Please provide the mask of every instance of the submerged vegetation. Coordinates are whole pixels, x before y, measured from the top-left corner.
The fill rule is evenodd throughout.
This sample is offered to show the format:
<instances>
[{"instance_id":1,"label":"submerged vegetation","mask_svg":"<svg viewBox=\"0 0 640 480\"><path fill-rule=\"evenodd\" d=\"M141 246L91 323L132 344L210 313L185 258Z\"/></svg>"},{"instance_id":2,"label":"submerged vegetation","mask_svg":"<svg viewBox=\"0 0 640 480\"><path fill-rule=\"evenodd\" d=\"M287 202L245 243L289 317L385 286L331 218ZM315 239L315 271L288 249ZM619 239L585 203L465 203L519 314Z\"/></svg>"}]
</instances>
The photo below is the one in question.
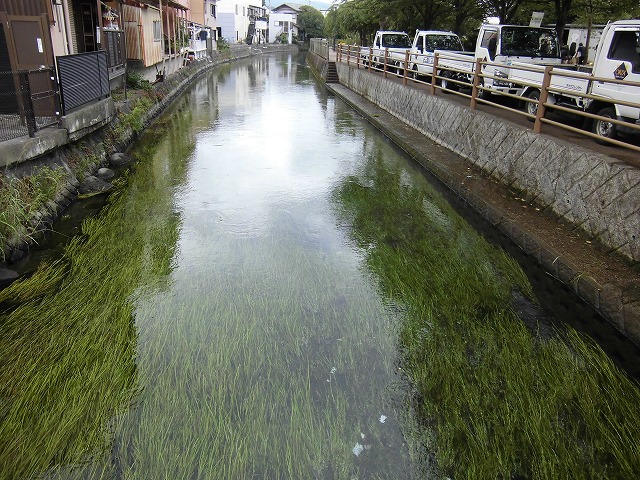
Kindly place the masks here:
<instances>
[{"instance_id":1,"label":"submerged vegetation","mask_svg":"<svg viewBox=\"0 0 640 480\"><path fill-rule=\"evenodd\" d=\"M111 425L116 415L127 409L138 391L136 356L136 335L131 298L136 289L144 285L154 289L170 270L177 232L176 217L165 215L167 195L160 189L145 198L136 198L136 209L118 192L112 195L105 215L85 220L82 235L73 239L60 260L44 265L30 278L15 283L0 293L0 304L6 309L0 316L0 457L0 478L31 478L61 465L80 465L109 451L113 442ZM151 215L154 222L142 222ZM141 228L127 228L130 224Z\"/></svg>"},{"instance_id":2,"label":"submerged vegetation","mask_svg":"<svg viewBox=\"0 0 640 480\"><path fill-rule=\"evenodd\" d=\"M335 193L356 244L367 250L367 265L376 275L386 297L406 307L400 338L403 367L417 389L416 405L425 425L432 425L436 437L431 447L444 474L457 478L486 478L623 479L635 477L640 469L640 447L637 441L640 426L640 391L637 384L620 372L598 346L573 331L558 332L554 338L544 339L529 330L511 307L514 287L530 297L531 292L520 268L502 253L491 248L456 215L449 206L401 180L401 170L389 167L381 156L372 157L365 171L348 179Z\"/></svg>"},{"instance_id":3,"label":"submerged vegetation","mask_svg":"<svg viewBox=\"0 0 640 480\"><path fill-rule=\"evenodd\" d=\"M632 478L640 467L637 439L640 390L593 344L570 330L544 339L525 326L512 307L516 293L533 300L530 285L517 263L472 230L433 188L380 138L358 124L357 116L336 101L326 143L314 143L292 127L291 150L306 152L299 158L267 157L267 129L255 128L254 121L274 122L268 101L241 119L255 142L238 136L233 92L222 89L229 71L207 77L207 88L198 88L150 130L131 153L137 160L125 187L113 192L101 214L86 220L61 259L44 263L33 276L0 292L0 478L94 479L365 478ZM311 98L289 92L286 111L296 118L320 116ZM275 183L273 190L260 190L256 180ZM214 91L231 104L221 105L208 96Z\"/></svg>"}]
</instances>

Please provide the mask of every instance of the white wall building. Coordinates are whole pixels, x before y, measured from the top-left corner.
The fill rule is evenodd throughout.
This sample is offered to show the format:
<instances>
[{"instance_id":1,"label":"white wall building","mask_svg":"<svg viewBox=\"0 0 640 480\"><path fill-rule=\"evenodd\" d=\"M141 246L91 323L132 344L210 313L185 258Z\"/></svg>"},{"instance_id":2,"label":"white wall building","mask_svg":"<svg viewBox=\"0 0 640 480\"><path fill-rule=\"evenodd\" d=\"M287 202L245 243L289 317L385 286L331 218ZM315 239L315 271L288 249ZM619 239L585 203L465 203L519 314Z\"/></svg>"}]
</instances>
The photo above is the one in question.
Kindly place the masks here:
<instances>
[{"instance_id":1,"label":"white wall building","mask_svg":"<svg viewBox=\"0 0 640 480\"><path fill-rule=\"evenodd\" d=\"M262 10L262 4L261 0L217 0L217 25L219 34L228 42L232 44L246 42L250 24L255 23L255 19L250 16L250 10L258 9Z\"/></svg>"},{"instance_id":2,"label":"white wall building","mask_svg":"<svg viewBox=\"0 0 640 480\"><path fill-rule=\"evenodd\" d=\"M287 40L286 43L291 44L293 35L297 33L297 27L295 27L293 14L285 13L272 13L269 16L269 35L268 42L273 43L284 35Z\"/></svg>"},{"instance_id":3,"label":"white wall building","mask_svg":"<svg viewBox=\"0 0 640 480\"><path fill-rule=\"evenodd\" d=\"M297 18L301 5L296 3L284 3L272 9L272 12L269 18L269 43L273 43L284 34L288 44L292 43L292 37L298 35Z\"/></svg>"},{"instance_id":4,"label":"white wall building","mask_svg":"<svg viewBox=\"0 0 640 480\"><path fill-rule=\"evenodd\" d=\"M214 40L216 40L219 36L218 22L217 18L218 12L218 8L217 6L218 0L204 0L204 13L203 24L211 29Z\"/></svg>"}]
</instances>

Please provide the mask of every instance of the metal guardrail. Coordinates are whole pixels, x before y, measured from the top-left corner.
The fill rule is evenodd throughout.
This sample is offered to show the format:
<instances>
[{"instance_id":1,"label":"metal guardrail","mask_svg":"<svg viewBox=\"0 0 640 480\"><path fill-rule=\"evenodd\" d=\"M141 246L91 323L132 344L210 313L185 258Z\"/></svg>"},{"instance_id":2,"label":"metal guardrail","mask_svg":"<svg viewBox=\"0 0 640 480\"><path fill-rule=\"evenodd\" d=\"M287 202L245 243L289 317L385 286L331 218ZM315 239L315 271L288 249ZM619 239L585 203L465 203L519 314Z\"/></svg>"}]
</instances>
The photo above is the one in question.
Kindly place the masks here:
<instances>
[{"instance_id":1,"label":"metal guardrail","mask_svg":"<svg viewBox=\"0 0 640 480\"><path fill-rule=\"evenodd\" d=\"M483 67L499 67L506 68L504 64L477 60L471 57L469 61L473 66L473 72L458 69L441 65L440 61L444 59L460 58L444 53L429 55L405 52L405 58L403 62L390 61L388 48L384 56L374 62L371 48L363 56L362 47L355 45L337 45L337 60L359 69L364 68L370 71L381 72L386 79L389 75L402 78L405 85L410 81L430 85L431 95L439 91L446 94L453 94L469 99L471 109L476 109L478 103L486 104L524 116L533 122L533 131L541 134L543 124L551 125L592 138L601 143L607 143L640 152L640 146L619 140L600 136L589 131L559 122L546 117L550 110L554 110L572 114L583 118L587 122L599 121L622 126L640 134L640 124L635 124L597 115L579 108L572 108L554 103L549 100L549 94L571 95L572 92L553 86L552 76L585 79L584 76L558 65L545 67L543 81L540 86L509 78L508 82L514 85L513 91L528 87L540 89L538 98L505 92L500 92L484 87L485 79L492 79L506 82L505 78L483 73ZM616 104L640 108L640 104L614 100L590 94L579 94L581 98L612 105ZM430 74L424 76L426 80L412 68L423 57L431 56L433 60ZM640 88L640 83L595 77L589 77L590 80L616 85L624 85ZM500 97L507 97L517 100L525 106L524 110L504 105L490 99ZM535 67L509 66L511 70L538 71ZM536 107L527 111L528 103L535 103ZM468 79L462 80L458 77L468 75Z\"/></svg>"},{"instance_id":2,"label":"metal guardrail","mask_svg":"<svg viewBox=\"0 0 640 480\"><path fill-rule=\"evenodd\" d=\"M329 44L327 39L321 38L311 38L310 41L310 51L323 58L327 60L329 59Z\"/></svg>"},{"instance_id":3,"label":"metal guardrail","mask_svg":"<svg viewBox=\"0 0 640 480\"><path fill-rule=\"evenodd\" d=\"M43 68L38 70L7 72L0 72L0 142L27 135L33 137L38 130L58 123L61 111L58 88L53 68Z\"/></svg>"}]
</instances>

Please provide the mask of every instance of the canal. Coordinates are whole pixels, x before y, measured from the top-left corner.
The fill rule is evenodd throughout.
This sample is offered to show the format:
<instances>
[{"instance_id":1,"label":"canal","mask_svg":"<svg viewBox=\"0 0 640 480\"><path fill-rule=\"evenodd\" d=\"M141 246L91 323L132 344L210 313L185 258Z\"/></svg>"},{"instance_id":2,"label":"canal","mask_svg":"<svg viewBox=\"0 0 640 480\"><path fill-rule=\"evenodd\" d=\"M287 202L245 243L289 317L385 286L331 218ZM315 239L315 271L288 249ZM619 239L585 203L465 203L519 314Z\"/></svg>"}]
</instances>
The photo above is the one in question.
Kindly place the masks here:
<instances>
[{"instance_id":1,"label":"canal","mask_svg":"<svg viewBox=\"0 0 640 480\"><path fill-rule=\"evenodd\" d=\"M37 272L0 293L0 479L186 479L633 478L640 467L640 391L637 382L615 364L586 335L550 322L527 275L514 258L473 229L420 169L346 105L329 95L304 64L304 56L278 55L261 56L220 67L202 76L143 136L129 152L137 162L121 176L102 208L69 231L63 253L43 257Z\"/></svg>"}]
</instances>

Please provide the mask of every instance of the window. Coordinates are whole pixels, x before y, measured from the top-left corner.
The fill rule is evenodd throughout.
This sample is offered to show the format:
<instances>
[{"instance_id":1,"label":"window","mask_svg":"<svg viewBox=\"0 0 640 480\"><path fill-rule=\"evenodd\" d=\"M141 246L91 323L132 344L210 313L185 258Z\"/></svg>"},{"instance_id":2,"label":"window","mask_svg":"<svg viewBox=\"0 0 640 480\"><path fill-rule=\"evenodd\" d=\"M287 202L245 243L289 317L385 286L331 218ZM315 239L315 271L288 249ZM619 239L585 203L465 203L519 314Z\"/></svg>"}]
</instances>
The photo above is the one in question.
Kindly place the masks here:
<instances>
[{"instance_id":1,"label":"window","mask_svg":"<svg viewBox=\"0 0 640 480\"><path fill-rule=\"evenodd\" d=\"M640 73L640 31L618 31L614 33L610 49L608 53L608 58L616 60L626 61L631 63L632 71L634 73Z\"/></svg>"},{"instance_id":2,"label":"window","mask_svg":"<svg viewBox=\"0 0 640 480\"><path fill-rule=\"evenodd\" d=\"M441 50L458 51L462 51L463 47L459 38L455 35L443 35L425 35L426 50L431 52L437 49Z\"/></svg>"},{"instance_id":3,"label":"window","mask_svg":"<svg viewBox=\"0 0 640 480\"><path fill-rule=\"evenodd\" d=\"M210 12L212 17L216 18L216 6L215 4L211 4L210 7Z\"/></svg>"},{"instance_id":4,"label":"window","mask_svg":"<svg viewBox=\"0 0 640 480\"><path fill-rule=\"evenodd\" d=\"M545 28L519 27L514 26L512 27L503 27L500 40L501 44L501 51L502 55L513 56L520 56L544 58L560 58L557 37L555 31Z\"/></svg>"},{"instance_id":5,"label":"window","mask_svg":"<svg viewBox=\"0 0 640 480\"><path fill-rule=\"evenodd\" d=\"M162 37L161 29L161 25L160 21L153 21L153 38L154 42L160 42Z\"/></svg>"}]
</instances>

